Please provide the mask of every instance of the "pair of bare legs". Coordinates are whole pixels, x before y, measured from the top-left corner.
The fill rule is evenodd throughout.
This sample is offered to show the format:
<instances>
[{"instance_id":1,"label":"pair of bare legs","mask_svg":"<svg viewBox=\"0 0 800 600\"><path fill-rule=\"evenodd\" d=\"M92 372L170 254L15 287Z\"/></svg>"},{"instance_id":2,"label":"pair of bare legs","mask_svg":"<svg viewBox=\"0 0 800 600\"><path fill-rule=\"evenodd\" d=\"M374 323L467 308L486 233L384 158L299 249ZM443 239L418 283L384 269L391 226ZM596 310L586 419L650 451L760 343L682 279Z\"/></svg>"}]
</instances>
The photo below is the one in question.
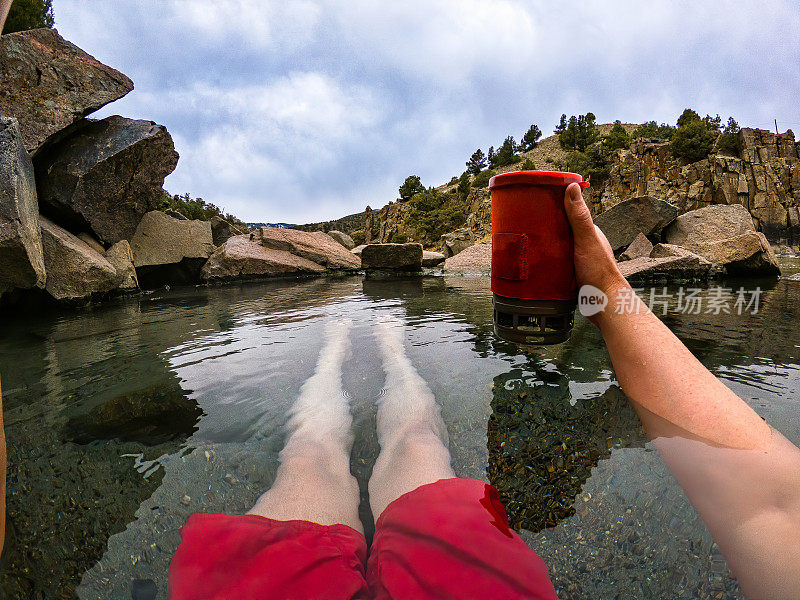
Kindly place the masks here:
<instances>
[{"instance_id":1,"label":"pair of bare legs","mask_svg":"<svg viewBox=\"0 0 800 600\"><path fill-rule=\"evenodd\" d=\"M351 408L342 388L341 370L349 345L350 321L337 321L327 324L324 344L314 373L305 383L289 414L287 442L280 454L280 463L273 486L263 494L248 513L279 520L306 520L326 525L345 524L363 533L363 527L358 515L359 491L357 482L350 471L350 455L353 441ZM381 450L369 482L370 505L375 520L392 501L422 485L455 476L450 464L447 431L434 395L408 359L403 346L403 326L398 320L383 320L374 327L386 376L385 392L378 401L377 430Z\"/></svg>"}]
</instances>

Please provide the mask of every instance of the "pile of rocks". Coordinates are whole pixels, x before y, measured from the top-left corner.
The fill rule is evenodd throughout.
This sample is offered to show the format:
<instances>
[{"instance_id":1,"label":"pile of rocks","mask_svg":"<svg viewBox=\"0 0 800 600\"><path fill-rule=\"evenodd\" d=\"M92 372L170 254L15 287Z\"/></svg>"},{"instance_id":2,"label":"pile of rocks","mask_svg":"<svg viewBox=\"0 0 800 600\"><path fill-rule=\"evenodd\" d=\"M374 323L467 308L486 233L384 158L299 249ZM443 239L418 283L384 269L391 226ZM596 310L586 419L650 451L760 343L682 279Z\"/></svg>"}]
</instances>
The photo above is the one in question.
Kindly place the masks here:
<instances>
[{"instance_id":1,"label":"pile of rocks","mask_svg":"<svg viewBox=\"0 0 800 600\"><path fill-rule=\"evenodd\" d=\"M347 250L355 245L349 236L263 228L251 235L218 216L209 221L190 220L175 211L156 211L164 196L163 181L175 169L179 157L167 128L154 122L113 116L98 121L85 116L132 91L133 83L123 74L103 64L50 29L39 29L0 36L0 119L0 303L22 302L32 294L60 301L84 301L102 296L164 285L360 268L360 259Z\"/></svg>"},{"instance_id":2,"label":"pile of rocks","mask_svg":"<svg viewBox=\"0 0 800 600\"><path fill-rule=\"evenodd\" d=\"M606 235L619 260L619 267L625 277L633 281L703 279L716 270L737 276L772 276L781 273L774 253L764 234L757 232L749 211L741 204L713 205L688 212L678 216L676 207L650 196L643 196L621 202L597 217L596 223Z\"/></svg>"}]
</instances>

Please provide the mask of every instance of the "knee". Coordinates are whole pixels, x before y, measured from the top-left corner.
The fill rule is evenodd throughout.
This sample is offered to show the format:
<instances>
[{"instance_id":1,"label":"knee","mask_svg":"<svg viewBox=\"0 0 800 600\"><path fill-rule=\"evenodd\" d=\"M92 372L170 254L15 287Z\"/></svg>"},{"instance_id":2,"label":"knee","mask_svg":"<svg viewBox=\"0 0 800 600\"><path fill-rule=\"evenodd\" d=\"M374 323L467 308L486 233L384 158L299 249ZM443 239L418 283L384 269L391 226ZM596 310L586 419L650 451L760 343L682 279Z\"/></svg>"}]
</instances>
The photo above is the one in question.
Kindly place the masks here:
<instances>
[{"instance_id":1,"label":"knee","mask_svg":"<svg viewBox=\"0 0 800 600\"><path fill-rule=\"evenodd\" d=\"M406 464L416 465L421 464L450 464L450 454L436 430L427 425L408 427L395 442L392 452L396 459Z\"/></svg>"},{"instance_id":2,"label":"knee","mask_svg":"<svg viewBox=\"0 0 800 600\"><path fill-rule=\"evenodd\" d=\"M284 448L280 454L280 461L282 466L295 472L314 473L314 472L340 474L345 471L349 473L349 457L335 444L317 440L295 440Z\"/></svg>"}]
</instances>

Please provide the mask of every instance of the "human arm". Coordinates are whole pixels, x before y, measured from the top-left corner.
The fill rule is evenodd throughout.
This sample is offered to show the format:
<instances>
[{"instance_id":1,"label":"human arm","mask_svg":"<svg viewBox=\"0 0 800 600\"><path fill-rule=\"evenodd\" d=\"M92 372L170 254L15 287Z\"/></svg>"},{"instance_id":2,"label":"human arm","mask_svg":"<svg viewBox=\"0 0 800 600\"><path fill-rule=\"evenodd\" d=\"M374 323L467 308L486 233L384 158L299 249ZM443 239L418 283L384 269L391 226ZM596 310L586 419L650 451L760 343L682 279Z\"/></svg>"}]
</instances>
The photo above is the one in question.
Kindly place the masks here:
<instances>
[{"instance_id":1,"label":"human arm","mask_svg":"<svg viewBox=\"0 0 800 600\"><path fill-rule=\"evenodd\" d=\"M712 375L653 313L635 295L618 269L609 243L594 224L577 184L568 188L564 205L575 238L575 265L578 284L597 287L609 296L608 308L590 318L603 334L620 386L631 401L656 447L710 530L747 597L799 598L800 590L800 451L759 417L757 413ZM619 313L615 308L624 295L627 309Z\"/></svg>"}]
</instances>

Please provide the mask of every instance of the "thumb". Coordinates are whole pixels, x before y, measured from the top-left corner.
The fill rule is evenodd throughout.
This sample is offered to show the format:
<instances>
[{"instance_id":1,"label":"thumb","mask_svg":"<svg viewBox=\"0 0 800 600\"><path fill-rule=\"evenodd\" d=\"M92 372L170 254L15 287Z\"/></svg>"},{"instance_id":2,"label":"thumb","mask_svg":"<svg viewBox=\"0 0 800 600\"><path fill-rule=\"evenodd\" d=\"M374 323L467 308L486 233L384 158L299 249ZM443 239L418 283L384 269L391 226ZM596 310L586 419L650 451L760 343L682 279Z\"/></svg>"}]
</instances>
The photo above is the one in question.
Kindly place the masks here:
<instances>
[{"instance_id":1,"label":"thumb","mask_svg":"<svg viewBox=\"0 0 800 600\"><path fill-rule=\"evenodd\" d=\"M576 241L589 238L594 238L596 234L595 226L590 211L583 198L580 186L576 183L572 183L568 187L565 194L565 211Z\"/></svg>"}]
</instances>

